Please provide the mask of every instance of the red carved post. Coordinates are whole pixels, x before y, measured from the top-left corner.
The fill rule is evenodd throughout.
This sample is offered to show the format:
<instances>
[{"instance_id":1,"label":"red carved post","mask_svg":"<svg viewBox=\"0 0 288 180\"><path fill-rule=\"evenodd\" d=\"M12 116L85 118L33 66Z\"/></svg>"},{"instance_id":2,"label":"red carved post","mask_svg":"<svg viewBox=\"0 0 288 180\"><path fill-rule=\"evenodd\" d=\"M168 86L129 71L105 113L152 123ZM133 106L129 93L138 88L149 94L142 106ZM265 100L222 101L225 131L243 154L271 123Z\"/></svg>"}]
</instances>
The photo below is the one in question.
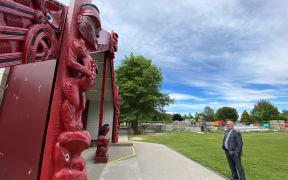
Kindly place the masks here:
<instances>
[{"instance_id":1,"label":"red carved post","mask_svg":"<svg viewBox=\"0 0 288 180\"><path fill-rule=\"evenodd\" d=\"M87 180L87 175L85 165L85 160L80 156L82 151L89 148L91 139L87 131L82 130L83 126L81 121L82 113L85 108L86 100L85 92L89 90L94 84L96 76L96 66L95 61L90 57L90 52L96 50L98 45L97 40L101 27L98 9L95 5L86 4L92 2L87 0L83 1L72 0L70 4L67 17L64 32L63 45L61 49L61 53L60 60L51 111L51 115L47 134L46 147L44 153L43 165L42 168L47 168L47 172L42 171L41 179L54 179L52 180L76 179ZM49 154L52 154L53 160L49 159Z\"/></svg>"},{"instance_id":2,"label":"red carved post","mask_svg":"<svg viewBox=\"0 0 288 180\"><path fill-rule=\"evenodd\" d=\"M113 61L115 57L115 54L114 54L118 49L118 34L113 32L111 32L110 41L110 55L109 53L110 61L110 68L112 84L113 96L114 107L113 126L112 137L112 141L113 143L117 143L118 141L118 119L120 115L120 102L119 93L119 89L115 84L114 69L114 65Z\"/></svg>"},{"instance_id":3,"label":"red carved post","mask_svg":"<svg viewBox=\"0 0 288 180\"><path fill-rule=\"evenodd\" d=\"M106 74L107 66L107 62L109 59L107 58L107 54L104 60L103 71L102 86L102 92L101 97L100 108L99 119L98 134L99 134L102 127L103 122L104 106L105 91L106 83Z\"/></svg>"},{"instance_id":4,"label":"red carved post","mask_svg":"<svg viewBox=\"0 0 288 180\"><path fill-rule=\"evenodd\" d=\"M64 22L64 18L66 14L65 7L56 1L40 0L0 0L0 63L0 67L7 67L15 65L31 63L42 61L57 59L59 55L59 50L61 43Z\"/></svg>"},{"instance_id":5,"label":"red carved post","mask_svg":"<svg viewBox=\"0 0 288 180\"><path fill-rule=\"evenodd\" d=\"M119 93L119 89L116 85L114 93L114 115L113 124L112 141L114 143L118 143L118 126L119 128L118 120L120 116L120 100Z\"/></svg>"},{"instance_id":6,"label":"red carved post","mask_svg":"<svg viewBox=\"0 0 288 180\"><path fill-rule=\"evenodd\" d=\"M111 34L104 30L101 30L101 25L98 8L90 4L91 0L71 0L69 8L54 0L0 0L0 67L7 67L20 64L39 62L49 60L58 60L58 65L57 74L49 117L47 121L47 132L43 132L46 136L43 146L44 152L41 154L42 162L38 177L42 180L60 179L77 179L86 180L87 176L84 159L80 156L82 151L86 149L90 146L90 136L88 132L82 130L83 126L81 120L81 116L85 107L86 99L85 93L93 86L96 75L96 65L94 60L90 57L90 52L100 52L107 51L108 56L107 60L113 61L114 54L117 50L117 41L118 35L112 32ZM105 130L104 136L108 133L109 128ZM113 73L113 91L115 91ZM109 146L105 146L107 150Z\"/></svg>"},{"instance_id":7,"label":"red carved post","mask_svg":"<svg viewBox=\"0 0 288 180\"><path fill-rule=\"evenodd\" d=\"M66 60L68 67L68 75L62 80L62 90L64 97L61 108L61 117L65 131L60 134L54 149L54 154L55 164L53 180L64 179L68 178L75 179L87 179L84 159L80 156L82 151L90 147L91 138L88 132L82 130L83 126L82 121L82 113L85 108L86 100L85 92L93 87L96 76L96 65L89 52L97 47L97 41L96 39L99 34L101 27L98 9L96 6L90 4L86 4L81 6L77 16L78 26L80 37L74 36L70 44L68 56Z\"/></svg>"},{"instance_id":8,"label":"red carved post","mask_svg":"<svg viewBox=\"0 0 288 180\"><path fill-rule=\"evenodd\" d=\"M115 58L114 52L116 52L118 48L118 35L112 31L110 38L109 51L105 58L103 72L102 93L101 99L101 103L99 119L99 127L98 131L99 135L97 139L97 149L95 157L95 162L98 163L107 163L109 158L108 151L109 139L105 136L108 134L109 130L110 129L108 124L106 124L102 126L103 121L104 105L105 91L106 83L106 79L107 61L110 61L110 65L112 84L114 109L113 125L112 140L114 142L118 142L118 119L120 111L119 110L119 105L118 101L119 101L117 88L115 88L114 75L114 66L113 62L114 56Z\"/></svg>"}]
</instances>

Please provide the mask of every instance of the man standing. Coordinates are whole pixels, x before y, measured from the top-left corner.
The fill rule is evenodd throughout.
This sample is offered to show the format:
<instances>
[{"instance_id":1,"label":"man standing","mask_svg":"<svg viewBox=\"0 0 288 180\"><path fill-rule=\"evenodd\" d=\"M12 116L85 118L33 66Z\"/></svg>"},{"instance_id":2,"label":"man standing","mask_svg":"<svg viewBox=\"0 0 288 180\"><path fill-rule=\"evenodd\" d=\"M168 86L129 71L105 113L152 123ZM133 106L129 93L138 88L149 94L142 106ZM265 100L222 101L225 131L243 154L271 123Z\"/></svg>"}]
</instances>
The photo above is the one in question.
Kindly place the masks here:
<instances>
[{"instance_id":1,"label":"man standing","mask_svg":"<svg viewBox=\"0 0 288 180\"><path fill-rule=\"evenodd\" d=\"M238 172L240 176L240 180L245 180L245 175L244 170L241 163L242 147L243 146L242 137L240 133L234 129L234 125L232 121L227 121L227 123L226 124L228 129L226 130L224 138L222 147L225 151L226 157L228 161L229 165L232 175L232 180L238 180L239 178L237 172L238 170Z\"/></svg>"}]
</instances>

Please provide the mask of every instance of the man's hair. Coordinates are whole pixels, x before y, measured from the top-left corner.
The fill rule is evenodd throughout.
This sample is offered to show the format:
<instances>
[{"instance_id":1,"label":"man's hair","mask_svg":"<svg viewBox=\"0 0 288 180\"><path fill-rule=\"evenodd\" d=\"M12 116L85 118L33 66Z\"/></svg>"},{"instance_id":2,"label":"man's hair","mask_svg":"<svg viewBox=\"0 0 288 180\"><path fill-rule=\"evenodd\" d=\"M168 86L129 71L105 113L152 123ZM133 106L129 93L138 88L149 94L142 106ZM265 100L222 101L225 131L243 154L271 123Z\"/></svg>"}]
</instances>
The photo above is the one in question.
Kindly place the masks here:
<instances>
[{"instance_id":1,"label":"man's hair","mask_svg":"<svg viewBox=\"0 0 288 180\"><path fill-rule=\"evenodd\" d=\"M229 120L230 121L225 122L228 123L229 122L234 125L234 122Z\"/></svg>"}]
</instances>

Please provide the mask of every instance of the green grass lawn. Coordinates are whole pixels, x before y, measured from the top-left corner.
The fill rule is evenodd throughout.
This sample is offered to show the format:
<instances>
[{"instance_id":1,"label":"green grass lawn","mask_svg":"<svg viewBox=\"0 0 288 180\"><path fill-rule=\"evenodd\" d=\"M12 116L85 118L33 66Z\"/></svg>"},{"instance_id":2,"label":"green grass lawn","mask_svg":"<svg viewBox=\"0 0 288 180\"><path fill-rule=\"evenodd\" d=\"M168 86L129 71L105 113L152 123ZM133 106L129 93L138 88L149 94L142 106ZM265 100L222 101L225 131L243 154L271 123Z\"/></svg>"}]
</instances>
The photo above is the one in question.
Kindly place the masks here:
<instances>
[{"instance_id":1,"label":"green grass lawn","mask_svg":"<svg viewBox=\"0 0 288 180\"><path fill-rule=\"evenodd\" d=\"M243 142L244 144L242 162L245 172L247 180L288 180L288 132L250 132L248 133L242 133ZM199 134L187 132L171 132L164 136L153 136L141 135L145 139L142 141L163 144L210 168L231 179L231 175L226 158L222 149L222 142L224 131L219 132L213 132L206 134Z\"/></svg>"}]
</instances>

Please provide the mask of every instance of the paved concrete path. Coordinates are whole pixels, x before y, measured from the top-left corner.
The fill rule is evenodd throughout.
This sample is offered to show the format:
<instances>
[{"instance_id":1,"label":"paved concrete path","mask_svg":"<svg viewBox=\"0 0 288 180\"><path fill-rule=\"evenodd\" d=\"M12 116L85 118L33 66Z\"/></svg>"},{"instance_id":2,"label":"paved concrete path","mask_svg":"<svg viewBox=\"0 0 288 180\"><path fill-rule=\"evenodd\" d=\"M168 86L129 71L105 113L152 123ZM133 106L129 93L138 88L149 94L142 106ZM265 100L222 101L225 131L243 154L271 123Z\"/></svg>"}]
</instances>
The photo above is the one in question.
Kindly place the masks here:
<instances>
[{"instance_id":1,"label":"paved concrete path","mask_svg":"<svg viewBox=\"0 0 288 180\"><path fill-rule=\"evenodd\" d=\"M88 176L88 180L159 180L228 180L224 177L223 177L190 159L164 145L158 144L139 142L134 142L134 147L136 152L136 156L123 160L115 162L111 162L106 164L95 164L94 160L96 148L90 148L82 153L83 156L86 160L86 165ZM132 153L132 147L127 146L123 147L119 146L110 146L109 150L110 160L120 158ZM119 134L119 142L127 142L128 140L127 130L123 129Z\"/></svg>"},{"instance_id":2,"label":"paved concrete path","mask_svg":"<svg viewBox=\"0 0 288 180\"><path fill-rule=\"evenodd\" d=\"M134 157L113 163L109 163L104 167L102 172L99 177L99 180L155 180L219 180L227 180L223 177L210 170L177 152L163 145L150 143L139 142L135 142L134 145L136 153L136 157ZM88 173L92 171L89 169ZM91 175L89 179L92 180Z\"/></svg>"}]
</instances>

